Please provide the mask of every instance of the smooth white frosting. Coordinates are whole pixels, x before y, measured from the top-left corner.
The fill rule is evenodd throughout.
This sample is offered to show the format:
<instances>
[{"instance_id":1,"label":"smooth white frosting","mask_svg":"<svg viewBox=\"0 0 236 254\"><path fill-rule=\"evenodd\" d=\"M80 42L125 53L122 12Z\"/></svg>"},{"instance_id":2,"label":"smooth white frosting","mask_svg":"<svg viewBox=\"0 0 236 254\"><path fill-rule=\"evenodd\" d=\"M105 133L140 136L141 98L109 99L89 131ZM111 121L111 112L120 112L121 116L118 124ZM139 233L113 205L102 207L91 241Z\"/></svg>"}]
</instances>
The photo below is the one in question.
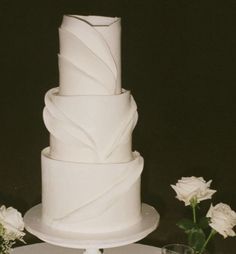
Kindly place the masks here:
<instances>
[{"instance_id":1,"label":"smooth white frosting","mask_svg":"<svg viewBox=\"0 0 236 254\"><path fill-rule=\"evenodd\" d=\"M43 215L44 220L52 226L56 228L71 231L95 233L118 230L136 223L140 218L140 195L136 194L140 192L140 177L143 167L143 158L135 151L133 160L127 163L101 164L81 163L77 163L55 160L50 158L48 147L42 151L42 171L43 187L42 191Z\"/></svg>"},{"instance_id":2,"label":"smooth white frosting","mask_svg":"<svg viewBox=\"0 0 236 254\"><path fill-rule=\"evenodd\" d=\"M59 70L60 76L60 94L64 95L87 94L92 95L97 94L104 95L121 93L121 80L120 37L121 31L119 18L113 18L93 16L64 16L62 24L59 30L60 40Z\"/></svg>"},{"instance_id":3,"label":"smooth white frosting","mask_svg":"<svg viewBox=\"0 0 236 254\"><path fill-rule=\"evenodd\" d=\"M120 19L116 18L92 16L64 16L59 32L60 42L59 66L60 80L59 87L50 89L45 96L45 106L43 114L45 124L50 134L50 147L42 150L42 214L44 222L51 227L61 230L84 233L102 233L125 229L141 220L140 177L143 167L143 158L136 152L132 152L132 132L136 124L138 117L136 104L130 92L121 89L120 30Z\"/></svg>"},{"instance_id":4,"label":"smooth white frosting","mask_svg":"<svg viewBox=\"0 0 236 254\"><path fill-rule=\"evenodd\" d=\"M137 121L137 110L135 101L128 91L124 91L121 95L103 96L62 96L58 94L58 88L48 90L45 99L46 106L44 110L44 121L51 135L50 144L50 148L51 157L59 160L83 162L123 162L132 160L132 144L131 135Z\"/></svg>"}]
</instances>

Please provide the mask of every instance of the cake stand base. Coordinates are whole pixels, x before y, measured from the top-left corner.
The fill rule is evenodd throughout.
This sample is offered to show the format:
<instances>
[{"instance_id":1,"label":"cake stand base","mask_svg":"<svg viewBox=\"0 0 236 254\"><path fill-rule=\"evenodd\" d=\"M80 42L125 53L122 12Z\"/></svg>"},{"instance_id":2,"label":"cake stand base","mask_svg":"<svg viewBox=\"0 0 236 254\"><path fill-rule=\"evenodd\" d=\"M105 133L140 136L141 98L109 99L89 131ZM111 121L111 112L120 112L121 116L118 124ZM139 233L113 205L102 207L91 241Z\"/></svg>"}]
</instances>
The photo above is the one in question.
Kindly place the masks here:
<instances>
[{"instance_id":1,"label":"cake stand base","mask_svg":"<svg viewBox=\"0 0 236 254\"><path fill-rule=\"evenodd\" d=\"M47 243L37 243L39 244L34 244L15 248L11 254L83 254L83 250L78 250L69 248L65 248L51 245ZM130 245L114 248L112 248L106 249L104 254L161 254L161 249L156 247L146 245L138 244L130 244Z\"/></svg>"},{"instance_id":2,"label":"cake stand base","mask_svg":"<svg viewBox=\"0 0 236 254\"><path fill-rule=\"evenodd\" d=\"M82 253L85 254L102 254L102 252L98 249L87 249Z\"/></svg>"},{"instance_id":3,"label":"cake stand base","mask_svg":"<svg viewBox=\"0 0 236 254\"><path fill-rule=\"evenodd\" d=\"M24 219L26 229L31 233L36 236L40 239L51 244L64 247L80 249L85 249L88 251L93 249L94 251L100 249L121 246L136 242L145 237L154 230L155 230L159 223L159 215L156 210L152 207L146 204L142 204L142 219L136 224L124 230L114 232L94 234L87 234L70 232L60 231L52 228L47 225L43 222L41 213L42 209L41 204L32 208L25 214Z\"/></svg>"}]
</instances>

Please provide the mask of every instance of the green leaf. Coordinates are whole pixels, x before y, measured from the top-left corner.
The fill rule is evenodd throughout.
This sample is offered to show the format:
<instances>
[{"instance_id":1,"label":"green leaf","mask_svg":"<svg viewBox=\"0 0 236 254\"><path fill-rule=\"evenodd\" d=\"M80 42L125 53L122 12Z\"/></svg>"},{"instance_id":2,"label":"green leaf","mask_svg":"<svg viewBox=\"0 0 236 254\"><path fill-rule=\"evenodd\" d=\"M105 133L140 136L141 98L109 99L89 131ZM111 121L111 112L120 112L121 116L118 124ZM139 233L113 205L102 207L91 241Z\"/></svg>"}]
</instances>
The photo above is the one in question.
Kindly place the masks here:
<instances>
[{"instance_id":1,"label":"green leaf","mask_svg":"<svg viewBox=\"0 0 236 254\"><path fill-rule=\"evenodd\" d=\"M203 229L204 229L208 228L210 219L206 217L201 217L203 218L200 218L198 222L198 226Z\"/></svg>"},{"instance_id":2,"label":"green leaf","mask_svg":"<svg viewBox=\"0 0 236 254\"><path fill-rule=\"evenodd\" d=\"M194 228L190 231L189 230L188 237L188 244L197 252L199 252L204 244L206 239L206 237L204 231L200 228L196 228L198 227Z\"/></svg>"},{"instance_id":3,"label":"green leaf","mask_svg":"<svg viewBox=\"0 0 236 254\"><path fill-rule=\"evenodd\" d=\"M195 225L192 220L184 218L183 220L182 218L179 222L178 221L176 225L180 228L184 230L186 232L187 232L193 228L195 227Z\"/></svg>"}]
</instances>

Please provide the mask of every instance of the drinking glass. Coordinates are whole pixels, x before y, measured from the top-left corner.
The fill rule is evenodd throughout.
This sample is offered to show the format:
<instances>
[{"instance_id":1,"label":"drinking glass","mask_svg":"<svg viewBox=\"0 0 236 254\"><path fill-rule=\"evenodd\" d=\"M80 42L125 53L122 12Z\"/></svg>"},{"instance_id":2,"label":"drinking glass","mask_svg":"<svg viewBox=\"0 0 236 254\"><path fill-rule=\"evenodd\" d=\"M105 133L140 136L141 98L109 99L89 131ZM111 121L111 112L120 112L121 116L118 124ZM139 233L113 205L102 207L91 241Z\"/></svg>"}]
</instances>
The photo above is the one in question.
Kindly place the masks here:
<instances>
[{"instance_id":1,"label":"drinking glass","mask_svg":"<svg viewBox=\"0 0 236 254\"><path fill-rule=\"evenodd\" d=\"M194 250L189 246L182 244L170 244L163 246L161 249L161 254L194 254Z\"/></svg>"}]
</instances>

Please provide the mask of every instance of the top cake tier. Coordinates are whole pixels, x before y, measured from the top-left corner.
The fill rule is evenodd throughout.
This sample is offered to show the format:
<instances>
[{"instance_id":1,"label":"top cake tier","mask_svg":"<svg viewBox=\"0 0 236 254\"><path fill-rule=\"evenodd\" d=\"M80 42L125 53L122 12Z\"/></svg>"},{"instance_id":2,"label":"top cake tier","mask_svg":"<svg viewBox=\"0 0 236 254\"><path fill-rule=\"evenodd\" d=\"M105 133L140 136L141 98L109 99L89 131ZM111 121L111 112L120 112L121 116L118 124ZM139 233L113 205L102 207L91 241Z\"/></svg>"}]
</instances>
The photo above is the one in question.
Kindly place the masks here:
<instances>
[{"instance_id":1,"label":"top cake tier","mask_svg":"<svg viewBox=\"0 0 236 254\"><path fill-rule=\"evenodd\" d=\"M60 85L59 90L59 95L113 95L121 93L121 54L120 50L121 34L121 22L120 18L113 17L89 16L83 16L72 15L68 16L64 16L62 24L59 30L60 42L59 67L59 81Z\"/></svg>"}]
</instances>

